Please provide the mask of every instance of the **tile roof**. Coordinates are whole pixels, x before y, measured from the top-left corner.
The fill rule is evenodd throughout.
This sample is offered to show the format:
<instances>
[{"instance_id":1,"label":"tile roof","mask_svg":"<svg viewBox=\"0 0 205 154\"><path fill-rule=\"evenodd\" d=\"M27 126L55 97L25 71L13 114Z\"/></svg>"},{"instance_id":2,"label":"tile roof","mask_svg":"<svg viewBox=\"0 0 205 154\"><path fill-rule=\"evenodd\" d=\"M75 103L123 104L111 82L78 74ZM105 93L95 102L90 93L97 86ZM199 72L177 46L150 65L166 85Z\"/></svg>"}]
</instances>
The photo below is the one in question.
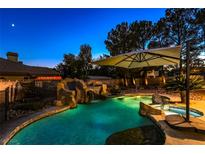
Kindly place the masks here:
<instances>
[{"instance_id":1,"label":"tile roof","mask_svg":"<svg viewBox=\"0 0 205 154\"><path fill-rule=\"evenodd\" d=\"M56 71L50 68L44 67L31 66L23 64L18 62L14 62L6 59L0 58L0 75L21 75L38 76L54 75L58 75L60 74Z\"/></svg>"}]
</instances>

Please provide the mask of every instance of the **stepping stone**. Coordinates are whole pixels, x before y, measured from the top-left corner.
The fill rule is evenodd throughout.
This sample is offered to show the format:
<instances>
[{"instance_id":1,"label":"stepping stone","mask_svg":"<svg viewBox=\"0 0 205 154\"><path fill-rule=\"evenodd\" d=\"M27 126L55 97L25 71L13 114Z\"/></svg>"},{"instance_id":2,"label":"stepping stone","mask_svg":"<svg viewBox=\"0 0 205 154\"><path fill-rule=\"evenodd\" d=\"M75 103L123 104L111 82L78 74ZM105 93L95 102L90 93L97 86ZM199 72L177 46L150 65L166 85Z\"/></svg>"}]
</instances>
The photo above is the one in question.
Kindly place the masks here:
<instances>
[{"instance_id":1,"label":"stepping stone","mask_svg":"<svg viewBox=\"0 0 205 154\"><path fill-rule=\"evenodd\" d=\"M167 115L165 118L165 119L169 124L173 125L177 125L185 122L185 119L180 115Z\"/></svg>"},{"instance_id":2,"label":"stepping stone","mask_svg":"<svg viewBox=\"0 0 205 154\"><path fill-rule=\"evenodd\" d=\"M109 136L106 140L106 144L109 145L160 145L165 143L165 139L164 134L163 135L160 129L155 126L151 125L147 125L149 126L145 126L134 128L129 129L118 132L115 133Z\"/></svg>"},{"instance_id":3,"label":"stepping stone","mask_svg":"<svg viewBox=\"0 0 205 154\"><path fill-rule=\"evenodd\" d=\"M193 131L193 132L195 131L195 127L190 124L190 123L185 121L184 117L183 117L180 115L169 115L165 117L165 121L169 124L169 126L177 129L189 131Z\"/></svg>"}]
</instances>

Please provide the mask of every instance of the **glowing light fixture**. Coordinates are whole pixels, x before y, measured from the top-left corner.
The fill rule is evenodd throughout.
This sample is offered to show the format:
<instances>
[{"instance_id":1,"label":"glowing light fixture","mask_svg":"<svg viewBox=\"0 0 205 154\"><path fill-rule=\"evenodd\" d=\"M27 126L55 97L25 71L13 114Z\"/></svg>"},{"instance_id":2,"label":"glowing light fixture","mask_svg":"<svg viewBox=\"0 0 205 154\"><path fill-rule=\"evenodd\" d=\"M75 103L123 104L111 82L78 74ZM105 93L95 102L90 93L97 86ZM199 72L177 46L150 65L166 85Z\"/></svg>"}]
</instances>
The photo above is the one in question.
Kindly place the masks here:
<instances>
[{"instance_id":1,"label":"glowing light fixture","mask_svg":"<svg viewBox=\"0 0 205 154\"><path fill-rule=\"evenodd\" d=\"M39 77L38 77L34 80L37 80L40 81L38 80L43 81L56 80L60 80L63 78L60 76L41 76Z\"/></svg>"}]
</instances>

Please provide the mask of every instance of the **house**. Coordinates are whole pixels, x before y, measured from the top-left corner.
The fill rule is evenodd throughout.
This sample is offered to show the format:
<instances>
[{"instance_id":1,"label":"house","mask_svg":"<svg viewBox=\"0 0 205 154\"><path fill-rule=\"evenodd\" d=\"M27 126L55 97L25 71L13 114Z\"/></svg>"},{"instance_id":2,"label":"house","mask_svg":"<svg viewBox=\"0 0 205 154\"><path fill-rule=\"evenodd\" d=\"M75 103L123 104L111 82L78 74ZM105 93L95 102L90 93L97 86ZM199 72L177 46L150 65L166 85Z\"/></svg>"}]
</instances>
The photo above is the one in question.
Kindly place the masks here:
<instances>
[{"instance_id":1,"label":"house","mask_svg":"<svg viewBox=\"0 0 205 154\"><path fill-rule=\"evenodd\" d=\"M50 68L44 67L31 66L23 64L23 62L19 61L18 58L18 53L12 52L8 52L7 55L7 59L1 58L0 59L0 79L5 80L9 80L13 81L17 80L20 81L28 80L32 80L36 81L37 84L38 82L39 81L52 81L61 80L61 76L60 76L59 72L56 71Z\"/></svg>"}]
</instances>

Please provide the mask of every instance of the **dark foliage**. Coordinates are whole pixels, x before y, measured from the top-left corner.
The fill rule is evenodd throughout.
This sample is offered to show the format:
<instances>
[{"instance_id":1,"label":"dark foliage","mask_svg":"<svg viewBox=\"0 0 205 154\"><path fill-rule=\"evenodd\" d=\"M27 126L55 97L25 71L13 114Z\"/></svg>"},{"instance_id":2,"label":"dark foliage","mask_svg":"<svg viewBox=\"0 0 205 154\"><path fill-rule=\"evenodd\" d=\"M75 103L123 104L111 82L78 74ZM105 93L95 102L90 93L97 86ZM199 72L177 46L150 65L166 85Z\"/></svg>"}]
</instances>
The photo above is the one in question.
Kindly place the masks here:
<instances>
[{"instance_id":1,"label":"dark foliage","mask_svg":"<svg viewBox=\"0 0 205 154\"><path fill-rule=\"evenodd\" d=\"M141 21L135 21L131 23L123 22L117 25L108 32L107 38L104 42L111 56L113 56L133 51L154 48L174 46L181 45L182 47L180 58L180 66L179 73L181 73L185 64L187 47L187 43L189 42L191 53L191 67L204 67L204 60L199 58L199 55L204 52L205 54L205 9L185 9L175 8L173 9L166 9L165 14L158 22L154 23L145 20ZM63 62L59 64L56 68L59 72L60 71L63 77L75 77L79 78L86 79L88 75L109 76L115 78L131 78L136 76L136 74L140 74L141 69L135 69L127 71L121 68L108 67L104 66L97 66L93 67L90 63L92 60L91 50L91 46L85 44L80 46L80 52L78 56L70 54L65 54ZM105 58L109 57L108 55L104 55L99 58Z\"/></svg>"}]
</instances>

